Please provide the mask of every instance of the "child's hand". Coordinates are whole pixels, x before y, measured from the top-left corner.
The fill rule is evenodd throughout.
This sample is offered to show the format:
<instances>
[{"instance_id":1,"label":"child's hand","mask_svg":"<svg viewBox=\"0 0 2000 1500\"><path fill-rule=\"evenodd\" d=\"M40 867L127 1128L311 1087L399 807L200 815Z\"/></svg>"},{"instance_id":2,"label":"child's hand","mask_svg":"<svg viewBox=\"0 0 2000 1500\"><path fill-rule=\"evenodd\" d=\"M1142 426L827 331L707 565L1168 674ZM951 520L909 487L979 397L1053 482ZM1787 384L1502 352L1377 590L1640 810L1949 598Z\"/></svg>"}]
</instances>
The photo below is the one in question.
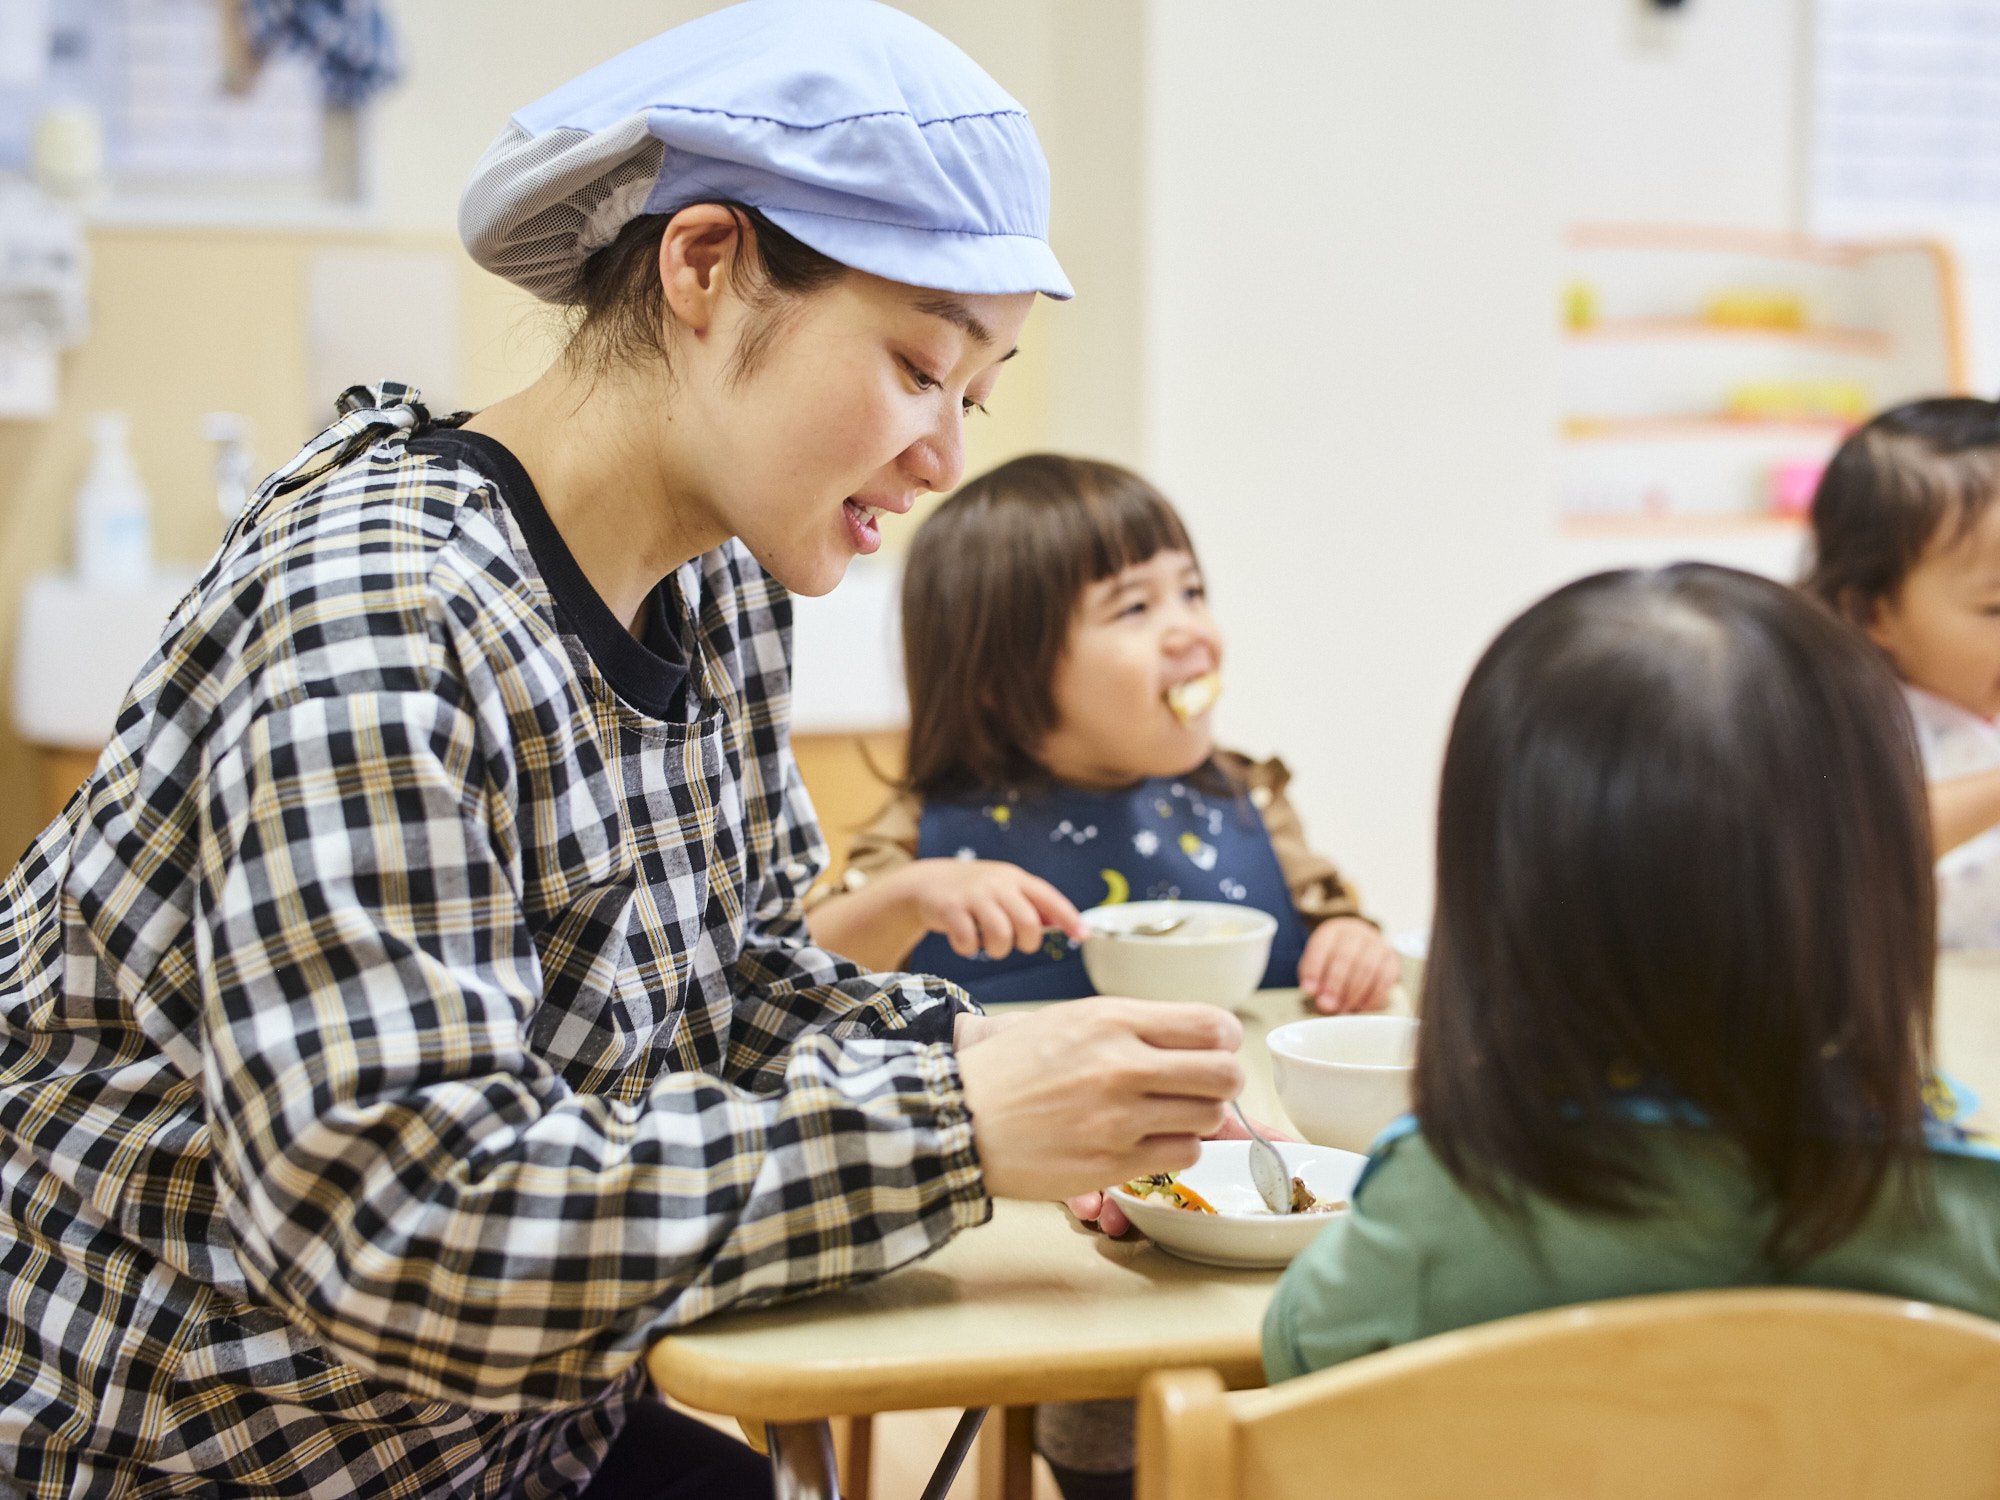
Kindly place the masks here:
<instances>
[{"instance_id":1,"label":"child's hand","mask_svg":"<svg viewBox=\"0 0 2000 1500\"><path fill-rule=\"evenodd\" d=\"M1321 924L1311 933L1298 969L1298 984L1321 1013L1342 1014L1382 1009L1400 974L1400 963L1393 948L1375 927L1357 917L1337 917Z\"/></svg>"},{"instance_id":2,"label":"child's hand","mask_svg":"<svg viewBox=\"0 0 2000 1500\"><path fill-rule=\"evenodd\" d=\"M930 858L911 865L914 896L925 930L944 934L956 954L970 958L982 952L996 960L1013 951L1032 952L1041 947L1047 928L1055 927L1080 943L1087 933L1077 908L1051 884L1008 862Z\"/></svg>"}]
</instances>

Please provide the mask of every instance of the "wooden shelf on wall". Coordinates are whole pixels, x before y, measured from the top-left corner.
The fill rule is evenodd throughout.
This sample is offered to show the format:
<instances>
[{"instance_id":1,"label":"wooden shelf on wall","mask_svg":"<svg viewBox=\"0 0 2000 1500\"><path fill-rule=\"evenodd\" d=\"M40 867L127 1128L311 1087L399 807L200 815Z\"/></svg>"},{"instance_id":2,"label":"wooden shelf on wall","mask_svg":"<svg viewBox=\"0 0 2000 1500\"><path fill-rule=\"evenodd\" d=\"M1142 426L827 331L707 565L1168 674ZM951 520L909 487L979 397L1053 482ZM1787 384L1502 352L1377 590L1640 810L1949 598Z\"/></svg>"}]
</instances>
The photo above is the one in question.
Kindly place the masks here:
<instances>
[{"instance_id":1,"label":"wooden shelf on wall","mask_svg":"<svg viewBox=\"0 0 2000 1500\"><path fill-rule=\"evenodd\" d=\"M1697 318L1643 317L1601 319L1587 325L1566 327L1564 337L1582 343L1654 340L1698 340L1769 341L1794 344L1836 352L1878 356L1891 353L1892 341L1888 333L1872 329L1824 326L1797 327L1723 324Z\"/></svg>"},{"instance_id":2,"label":"wooden shelf on wall","mask_svg":"<svg viewBox=\"0 0 2000 1500\"><path fill-rule=\"evenodd\" d=\"M1850 419L1832 416L1783 418L1732 416L1724 413L1627 417L1573 417L1564 419L1560 433L1568 441L1623 441L1761 435L1787 432L1840 435L1855 425Z\"/></svg>"},{"instance_id":3,"label":"wooden shelf on wall","mask_svg":"<svg viewBox=\"0 0 2000 1500\"><path fill-rule=\"evenodd\" d=\"M1802 516L1748 512L1744 513L1614 514L1571 514L1560 517L1559 534L1569 537L1676 537L1693 538L1802 532L1806 522Z\"/></svg>"}]
</instances>

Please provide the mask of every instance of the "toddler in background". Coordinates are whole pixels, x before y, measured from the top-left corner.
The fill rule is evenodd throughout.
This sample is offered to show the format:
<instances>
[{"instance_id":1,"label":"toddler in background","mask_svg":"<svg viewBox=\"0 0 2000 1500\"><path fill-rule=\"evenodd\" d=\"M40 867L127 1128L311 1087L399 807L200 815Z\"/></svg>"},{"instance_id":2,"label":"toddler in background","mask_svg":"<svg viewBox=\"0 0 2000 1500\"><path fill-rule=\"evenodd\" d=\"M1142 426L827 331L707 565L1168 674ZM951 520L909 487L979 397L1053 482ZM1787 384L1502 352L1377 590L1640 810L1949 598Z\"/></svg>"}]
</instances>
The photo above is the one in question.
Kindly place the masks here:
<instances>
[{"instance_id":1,"label":"toddler in background","mask_svg":"<svg viewBox=\"0 0 2000 1500\"><path fill-rule=\"evenodd\" d=\"M1911 403L1880 414L1843 443L1818 486L1811 513L1815 557L1804 587L1861 629L1886 653L1903 682L1927 771L1939 896L1939 941L1947 948L2000 948L2000 668L2000 504L2000 403L1971 398L1935 398Z\"/></svg>"},{"instance_id":2,"label":"toddler in background","mask_svg":"<svg viewBox=\"0 0 2000 1500\"><path fill-rule=\"evenodd\" d=\"M1140 476L1108 463L1042 454L1014 460L966 484L923 524L906 564L902 616L912 731L902 792L855 841L842 886L809 906L814 942L880 970L933 973L960 983L982 1002L1074 998L1094 992L1080 963L1080 907L1165 896L1243 904L1273 913L1279 923L1263 985L1300 985L1326 1012L1380 1008L1398 976L1397 959L1332 863L1311 850L1286 795L1284 765L1216 749L1210 723L1224 649L1191 542L1174 508Z\"/></svg>"},{"instance_id":3,"label":"toddler in background","mask_svg":"<svg viewBox=\"0 0 2000 1500\"><path fill-rule=\"evenodd\" d=\"M1437 898L1414 1080L1414 1116L1384 1134L1351 1202L1283 1275L1263 1327L1266 1371L1274 1381L1446 1330L1553 1306L1668 1291L1776 1283L1862 1290L2000 1315L2000 1153L1927 1116L1935 912L1921 773L1893 678L1875 649L1794 591L1745 573L1691 563L1657 572L1605 574L1564 587L1507 627L1472 673L1450 735L1440 793Z\"/></svg>"}]
</instances>

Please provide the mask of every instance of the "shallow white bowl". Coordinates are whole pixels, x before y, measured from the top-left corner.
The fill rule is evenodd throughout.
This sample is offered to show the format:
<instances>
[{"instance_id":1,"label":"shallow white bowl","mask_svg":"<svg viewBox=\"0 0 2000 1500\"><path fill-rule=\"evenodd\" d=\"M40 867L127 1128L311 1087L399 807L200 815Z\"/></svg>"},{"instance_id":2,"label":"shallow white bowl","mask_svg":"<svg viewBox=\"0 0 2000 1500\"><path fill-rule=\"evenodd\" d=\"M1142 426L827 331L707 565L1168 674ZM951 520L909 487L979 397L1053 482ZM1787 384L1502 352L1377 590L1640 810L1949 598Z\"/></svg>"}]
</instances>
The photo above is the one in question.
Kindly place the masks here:
<instances>
[{"instance_id":1,"label":"shallow white bowl","mask_svg":"<svg viewBox=\"0 0 2000 1500\"><path fill-rule=\"evenodd\" d=\"M1091 932L1083 946L1083 963L1097 993L1156 1000L1202 1002L1228 1007L1241 1003L1257 990L1266 968L1277 923L1268 912L1227 903L1168 900L1134 902L1093 908L1082 915ZM1183 927L1158 938L1128 935L1129 929L1165 919L1183 919Z\"/></svg>"},{"instance_id":2,"label":"shallow white bowl","mask_svg":"<svg viewBox=\"0 0 2000 1500\"><path fill-rule=\"evenodd\" d=\"M1179 1174L1179 1179L1218 1208L1215 1216L1178 1209L1113 1188L1112 1195L1134 1225L1162 1248L1190 1261L1231 1268L1282 1268L1339 1214L1273 1215L1264 1206L1250 1175L1245 1140L1203 1141L1200 1161ZM1367 1159L1353 1153L1307 1144L1281 1141L1273 1143L1284 1158L1288 1174L1302 1178L1317 1198L1348 1199Z\"/></svg>"},{"instance_id":3,"label":"shallow white bowl","mask_svg":"<svg viewBox=\"0 0 2000 1500\"><path fill-rule=\"evenodd\" d=\"M1408 1017L1378 1014L1320 1017L1287 1023L1273 1030L1267 1039L1275 1088L1286 1116L1309 1142L1364 1154L1383 1128L1410 1108L1410 1086L1418 1022Z\"/></svg>"}]
</instances>

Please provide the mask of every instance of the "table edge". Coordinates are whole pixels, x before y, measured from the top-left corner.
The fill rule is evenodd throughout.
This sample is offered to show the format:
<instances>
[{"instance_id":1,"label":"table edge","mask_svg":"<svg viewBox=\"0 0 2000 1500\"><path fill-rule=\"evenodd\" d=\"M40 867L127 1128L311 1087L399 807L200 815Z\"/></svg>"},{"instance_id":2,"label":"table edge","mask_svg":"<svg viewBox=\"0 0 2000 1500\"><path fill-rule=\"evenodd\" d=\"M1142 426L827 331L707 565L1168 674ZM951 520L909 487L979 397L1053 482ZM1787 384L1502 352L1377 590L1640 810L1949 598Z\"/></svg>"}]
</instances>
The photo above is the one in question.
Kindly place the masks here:
<instances>
[{"instance_id":1,"label":"table edge","mask_svg":"<svg viewBox=\"0 0 2000 1500\"><path fill-rule=\"evenodd\" d=\"M1232 1390L1265 1386L1259 1338L1252 1336L1194 1342L1170 1352L1136 1349L1092 1350L1052 1371L1045 1356L994 1354L943 1373L931 1365L899 1360L874 1367L843 1361L836 1367L810 1362L780 1365L716 1356L669 1336L648 1350L645 1367L655 1388L678 1402L719 1415L782 1422L893 1411L1129 1398L1135 1395L1144 1376L1157 1369L1191 1367L1214 1368Z\"/></svg>"}]
</instances>

